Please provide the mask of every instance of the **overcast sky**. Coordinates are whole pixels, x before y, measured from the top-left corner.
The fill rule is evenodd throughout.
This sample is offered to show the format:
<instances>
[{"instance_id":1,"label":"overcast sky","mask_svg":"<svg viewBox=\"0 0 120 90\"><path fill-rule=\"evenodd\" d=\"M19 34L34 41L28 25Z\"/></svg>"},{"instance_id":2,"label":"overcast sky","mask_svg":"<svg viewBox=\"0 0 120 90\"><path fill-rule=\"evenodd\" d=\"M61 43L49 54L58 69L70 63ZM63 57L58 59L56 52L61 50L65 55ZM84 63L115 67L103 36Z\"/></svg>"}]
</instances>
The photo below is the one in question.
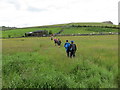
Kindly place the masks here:
<instances>
[{"instance_id":1,"label":"overcast sky","mask_svg":"<svg viewBox=\"0 0 120 90\"><path fill-rule=\"evenodd\" d=\"M96 22L111 21L115 24L118 24L118 3L120 0L0 0L0 26L4 26L19 27L38 26L44 25L59 24L63 23L80 22Z\"/></svg>"},{"instance_id":2,"label":"overcast sky","mask_svg":"<svg viewBox=\"0 0 120 90\"><path fill-rule=\"evenodd\" d=\"M119 0L118 7L118 22L120 26L120 2Z\"/></svg>"}]
</instances>

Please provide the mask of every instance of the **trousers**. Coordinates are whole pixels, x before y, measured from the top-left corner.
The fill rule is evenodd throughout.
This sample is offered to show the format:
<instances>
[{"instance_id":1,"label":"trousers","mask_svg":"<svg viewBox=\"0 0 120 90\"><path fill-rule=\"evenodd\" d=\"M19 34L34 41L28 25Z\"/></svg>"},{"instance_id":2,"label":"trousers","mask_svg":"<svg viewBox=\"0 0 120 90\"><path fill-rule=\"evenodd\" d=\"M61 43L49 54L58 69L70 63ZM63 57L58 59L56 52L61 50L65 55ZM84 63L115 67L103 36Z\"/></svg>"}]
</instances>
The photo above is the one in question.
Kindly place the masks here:
<instances>
[{"instance_id":1,"label":"trousers","mask_svg":"<svg viewBox=\"0 0 120 90\"><path fill-rule=\"evenodd\" d=\"M70 54L70 58L75 57L75 51L71 51Z\"/></svg>"}]
</instances>

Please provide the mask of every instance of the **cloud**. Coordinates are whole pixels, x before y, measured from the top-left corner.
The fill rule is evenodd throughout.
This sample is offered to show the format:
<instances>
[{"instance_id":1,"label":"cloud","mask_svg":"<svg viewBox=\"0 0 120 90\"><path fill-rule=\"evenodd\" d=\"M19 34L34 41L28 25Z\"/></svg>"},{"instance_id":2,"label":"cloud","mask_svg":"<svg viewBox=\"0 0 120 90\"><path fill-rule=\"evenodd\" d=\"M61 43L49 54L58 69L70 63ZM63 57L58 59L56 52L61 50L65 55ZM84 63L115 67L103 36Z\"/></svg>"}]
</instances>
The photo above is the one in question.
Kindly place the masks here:
<instances>
[{"instance_id":1,"label":"cloud","mask_svg":"<svg viewBox=\"0 0 120 90\"><path fill-rule=\"evenodd\" d=\"M118 7L118 22L120 25L120 2L119 0Z\"/></svg>"},{"instance_id":2,"label":"cloud","mask_svg":"<svg viewBox=\"0 0 120 90\"><path fill-rule=\"evenodd\" d=\"M42 9L38 8L29 6L27 9L28 11L33 12L38 12L47 11L47 9L44 9L40 8Z\"/></svg>"},{"instance_id":3,"label":"cloud","mask_svg":"<svg viewBox=\"0 0 120 90\"><path fill-rule=\"evenodd\" d=\"M110 19L113 23L118 24L118 2L119 0L80 0L1 0L0 7L0 12L2 13L0 16L0 25L9 26L23 27L30 26L35 26L53 24L63 23L78 22L97 22L110 21Z\"/></svg>"},{"instance_id":4,"label":"cloud","mask_svg":"<svg viewBox=\"0 0 120 90\"><path fill-rule=\"evenodd\" d=\"M21 7L20 3L16 0L7 0L7 3L14 5L14 6L18 11Z\"/></svg>"},{"instance_id":5,"label":"cloud","mask_svg":"<svg viewBox=\"0 0 120 90\"><path fill-rule=\"evenodd\" d=\"M19 2L19 0L1 0L1 2L5 7L3 8L7 7L5 8L10 7L8 5L14 6L14 9L15 7L18 11L21 7L21 6Z\"/></svg>"}]
</instances>

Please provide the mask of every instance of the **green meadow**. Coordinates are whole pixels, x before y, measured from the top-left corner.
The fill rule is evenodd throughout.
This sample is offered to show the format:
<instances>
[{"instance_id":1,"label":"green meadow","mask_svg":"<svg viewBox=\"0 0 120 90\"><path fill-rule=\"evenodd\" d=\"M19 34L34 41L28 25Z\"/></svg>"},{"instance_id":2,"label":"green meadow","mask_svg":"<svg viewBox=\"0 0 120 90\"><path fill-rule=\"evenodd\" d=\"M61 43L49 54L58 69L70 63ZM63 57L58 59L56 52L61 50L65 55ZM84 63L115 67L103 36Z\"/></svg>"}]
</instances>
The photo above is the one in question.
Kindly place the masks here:
<instances>
[{"instance_id":1,"label":"green meadow","mask_svg":"<svg viewBox=\"0 0 120 90\"><path fill-rule=\"evenodd\" d=\"M70 36L56 37L61 39L62 43L61 47L55 46L53 41L50 40L50 37L37 37L21 38L17 38L1 39L2 41L2 77L3 75L2 82L2 87L5 88L117 88L118 86L118 35L105 35L103 36ZM77 47L76 57L71 59L66 56L65 48L63 47L66 39L70 40L68 41L74 40ZM23 35L24 30L21 30L21 34L18 35ZM3 34L6 38L8 34L3 33ZM8 31L10 32L12 31L10 30ZM32 28L31 31L33 30ZM71 32L72 34L72 29Z\"/></svg>"}]
</instances>

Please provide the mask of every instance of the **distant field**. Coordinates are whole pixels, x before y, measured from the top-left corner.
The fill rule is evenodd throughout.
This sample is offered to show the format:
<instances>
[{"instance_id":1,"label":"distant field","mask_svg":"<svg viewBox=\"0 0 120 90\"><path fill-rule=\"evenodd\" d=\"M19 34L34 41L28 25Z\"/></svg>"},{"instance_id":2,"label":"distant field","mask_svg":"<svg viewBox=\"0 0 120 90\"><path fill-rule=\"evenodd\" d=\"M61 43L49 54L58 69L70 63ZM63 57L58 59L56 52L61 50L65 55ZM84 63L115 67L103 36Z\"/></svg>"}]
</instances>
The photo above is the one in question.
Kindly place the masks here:
<instances>
[{"instance_id":1,"label":"distant field","mask_svg":"<svg viewBox=\"0 0 120 90\"><path fill-rule=\"evenodd\" d=\"M9 35L12 37L20 37L24 36L26 32L30 32L38 30L48 30L48 31L52 30L53 33L57 33L61 28L57 28L59 27L55 28L24 28L11 30L2 31L2 37L9 37Z\"/></svg>"},{"instance_id":2,"label":"distant field","mask_svg":"<svg viewBox=\"0 0 120 90\"><path fill-rule=\"evenodd\" d=\"M102 32L106 33L107 31L107 33L112 32L118 32L118 29L108 28L94 27L70 27L74 25L76 26L78 25L85 26L83 25L90 26L104 26L119 27L116 25L101 23L71 23L69 24L65 24L53 25L49 25L45 27L46 26L40 26L25 28L10 30L2 31L2 33L1 33L3 38L8 37L20 37L24 36L26 32L30 32L38 30L45 30L52 31L52 33L57 33L61 30L62 30L64 31L60 34L79 34L77 33L84 34L89 34L94 32L97 33ZM59 26L61 27L58 27Z\"/></svg>"},{"instance_id":3,"label":"distant field","mask_svg":"<svg viewBox=\"0 0 120 90\"><path fill-rule=\"evenodd\" d=\"M51 41L49 37L17 38L6 39L2 39L2 43L3 47L2 50L3 62L2 60L3 68L3 74L2 72L3 78L3 88L116 88L118 87L117 82L118 84L118 36L116 35L108 35L104 36L81 36L61 37L57 37L62 40L62 44L60 48L54 45L53 41ZM73 59L67 58L66 55L65 50L63 46L65 42L66 39L70 40L74 40L78 48L77 52L76 53L76 57Z\"/></svg>"},{"instance_id":4,"label":"distant field","mask_svg":"<svg viewBox=\"0 0 120 90\"><path fill-rule=\"evenodd\" d=\"M109 28L105 28L91 27L72 27L70 28L65 28L63 32L60 34L79 34L77 33L84 34L89 34L94 32L94 33L98 34L100 32L108 33L111 32L118 32L118 29Z\"/></svg>"}]
</instances>

